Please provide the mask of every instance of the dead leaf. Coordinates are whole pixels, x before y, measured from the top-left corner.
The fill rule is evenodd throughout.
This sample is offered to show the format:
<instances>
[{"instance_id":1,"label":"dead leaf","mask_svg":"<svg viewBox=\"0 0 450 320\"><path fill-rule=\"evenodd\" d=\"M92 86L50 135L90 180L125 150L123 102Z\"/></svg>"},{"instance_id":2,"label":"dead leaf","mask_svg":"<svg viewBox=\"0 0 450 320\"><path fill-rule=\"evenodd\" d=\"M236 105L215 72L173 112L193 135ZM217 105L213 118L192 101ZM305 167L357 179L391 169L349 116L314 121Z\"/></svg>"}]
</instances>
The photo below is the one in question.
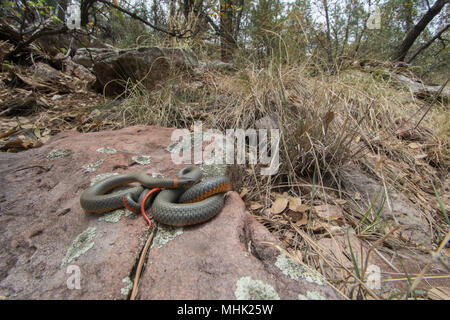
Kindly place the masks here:
<instances>
[{"instance_id":1,"label":"dead leaf","mask_svg":"<svg viewBox=\"0 0 450 320\"><path fill-rule=\"evenodd\" d=\"M287 207L288 203L288 199L286 198L278 197L280 198L276 198L276 199L272 205L271 209L271 213L274 214L278 214L282 212Z\"/></svg>"},{"instance_id":2,"label":"dead leaf","mask_svg":"<svg viewBox=\"0 0 450 320\"><path fill-rule=\"evenodd\" d=\"M314 210L317 215L322 218L328 220L337 220L343 218L343 215L342 210L339 206L333 205L322 205L318 206L314 206Z\"/></svg>"},{"instance_id":3,"label":"dead leaf","mask_svg":"<svg viewBox=\"0 0 450 320\"><path fill-rule=\"evenodd\" d=\"M417 149L422 147L422 145L418 143L414 142L413 142L408 145L408 146L413 149Z\"/></svg>"},{"instance_id":4,"label":"dead leaf","mask_svg":"<svg viewBox=\"0 0 450 320\"><path fill-rule=\"evenodd\" d=\"M290 197L292 198L289 198L289 209L296 212L299 212L298 209L302 204L301 198L298 197L294 198Z\"/></svg>"},{"instance_id":5,"label":"dead leaf","mask_svg":"<svg viewBox=\"0 0 450 320\"><path fill-rule=\"evenodd\" d=\"M347 203L347 200L339 199L334 200L335 203L339 205L343 205Z\"/></svg>"},{"instance_id":6,"label":"dead leaf","mask_svg":"<svg viewBox=\"0 0 450 320\"><path fill-rule=\"evenodd\" d=\"M41 133L39 128L35 128L34 131L35 136L39 139L41 138Z\"/></svg>"},{"instance_id":7,"label":"dead leaf","mask_svg":"<svg viewBox=\"0 0 450 320\"><path fill-rule=\"evenodd\" d=\"M250 205L250 209L253 210L257 210L263 208L263 205L260 203L255 202L251 202Z\"/></svg>"},{"instance_id":8,"label":"dead leaf","mask_svg":"<svg viewBox=\"0 0 450 320\"><path fill-rule=\"evenodd\" d=\"M308 220L308 217L306 213L303 213L301 220L300 218L297 222L293 223L298 227L302 226L307 224Z\"/></svg>"},{"instance_id":9,"label":"dead leaf","mask_svg":"<svg viewBox=\"0 0 450 320\"><path fill-rule=\"evenodd\" d=\"M428 155L426 154L420 154L413 157L417 160L418 160L426 158Z\"/></svg>"}]
</instances>

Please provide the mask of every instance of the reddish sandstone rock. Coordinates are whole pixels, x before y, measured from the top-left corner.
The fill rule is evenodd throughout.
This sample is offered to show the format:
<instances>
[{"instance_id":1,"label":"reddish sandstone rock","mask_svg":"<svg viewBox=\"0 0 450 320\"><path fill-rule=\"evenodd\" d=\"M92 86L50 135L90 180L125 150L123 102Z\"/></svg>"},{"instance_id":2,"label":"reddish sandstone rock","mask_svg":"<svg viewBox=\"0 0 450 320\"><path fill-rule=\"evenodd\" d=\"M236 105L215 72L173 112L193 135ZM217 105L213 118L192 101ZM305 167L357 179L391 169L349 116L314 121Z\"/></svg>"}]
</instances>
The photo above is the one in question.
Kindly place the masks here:
<instances>
[{"instance_id":1,"label":"reddish sandstone rock","mask_svg":"<svg viewBox=\"0 0 450 320\"><path fill-rule=\"evenodd\" d=\"M122 210L106 214L86 214L79 205L79 197L97 175L142 171L172 176L183 166L174 166L167 150L173 129L143 126L136 126L120 130L83 134L73 131L60 133L42 147L19 153L0 153L0 181L2 188L0 203L0 297L10 299L126 299L129 295L137 261L147 235L147 224L141 216ZM291 299L304 298L339 298L331 287L322 283L320 279L280 253L276 246L282 246L268 231L246 212L243 202L235 192L229 192L223 211L216 217L201 225L171 230L159 225L147 258L147 264L140 281L138 299L224 299L247 298ZM77 284L77 274L81 278Z\"/></svg>"}]
</instances>

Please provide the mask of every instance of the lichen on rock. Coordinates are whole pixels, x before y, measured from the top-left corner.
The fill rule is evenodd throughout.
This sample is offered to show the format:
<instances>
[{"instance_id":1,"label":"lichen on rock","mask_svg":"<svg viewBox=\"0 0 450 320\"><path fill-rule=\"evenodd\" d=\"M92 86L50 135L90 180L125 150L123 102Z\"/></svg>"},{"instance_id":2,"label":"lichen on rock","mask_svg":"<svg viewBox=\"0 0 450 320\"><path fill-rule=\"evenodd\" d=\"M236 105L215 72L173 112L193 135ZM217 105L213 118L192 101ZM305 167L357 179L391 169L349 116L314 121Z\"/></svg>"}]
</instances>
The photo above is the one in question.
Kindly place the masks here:
<instances>
[{"instance_id":1,"label":"lichen on rock","mask_svg":"<svg viewBox=\"0 0 450 320\"><path fill-rule=\"evenodd\" d=\"M280 300L279 296L275 289L270 285L263 282L259 280L254 280L249 276L243 277L238 280L236 284L235 296L237 300Z\"/></svg>"},{"instance_id":2,"label":"lichen on rock","mask_svg":"<svg viewBox=\"0 0 450 320\"><path fill-rule=\"evenodd\" d=\"M151 163L151 157L148 155L143 155L139 156L136 156L132 157L132 160L137 163L141 165L147 165Z\"/></svg>"},{"instance_id":3,"label":"lichen on rock","mask_svg":"<svg viewBox=\"0 0 450 320\"><path fill-rule=\"evenodd\" d=\"M70 152L69 150L63 149L55 149L51 151L50 151L47 157L48 160L52 160L60 158L67 156Z\"/></svg>"},{"instance_id":4,"label":"lichen on rock","mask_svg":"<svg viewBox=\"0 0 450 320\"><path fill-rule=\"evenodd\" d=\"M123 279L122 278L122 283L126 284L126 286L122 288L121 289L120 291L122 295L127 296L130 292L133 286L133 284L129 276L128 276Z\"/></svg>"},{"instance_id":5,"label":"lichen on rock","mask_svg":"<svg viewBox=\"0 0 450 320\"><path fill-rule=\"evenodd\" d=\"M107 154L107 155L111 155L117 153L117 150L113 148L109 147L104 147L97 149L96 152Z\"/></svg>"},{"instance_id":6,"label":"lichen on rock","mask_svg":"<svg viewBox=\"0 0 450 320\"><path fill-rule=\"evenodd\" d=\"M102 221L111 223L115 223L119 222L122 216L122 215L126 214L125 210L123 209L116 209L118 210L113 210L115 211L105 213L103 216L98 219L98 221Z\"/></svg>"},{"instance_id":7,"label":"lichen on rock","mask_svg":"<svg viewBox=\"0 0 450 320\"><path fill-rule=\"evenodd\" d=\"M98 167L103 164L104 160L102 159L99 160L95 162L95 163L83 165L83 170L84 168L86 172L95 172L97 167Z\"/></svg>"},{"instance_id":8,"label":"lichen on rock","mask_svg":"<svg viewBox=\"0 0 450 320\"><path fill-rule=\"evenodd\" d=\"M306 296L301 294L298 295L298 299L301 300L326 300L319 292L313 291L307 291L306 294Z\"/></svg>"},{"instance_id":9,"label":"lichen on rock","mask_svg":"<svg viewBox=\"0 0 450 320\"><path fill-rule=\"evenodd\" d=\"M163 246L183 233L183 228L181 227L174 227L162 225L158 225L158 230L153 241L153 243L151 247L152 249L155 245L159 248L162 248Z\"/></svg>"},{"instance_id":10,"label":"lichen on rock","mask_svg":"<svg viewBox=\"0 0 450 320\"><path fill-rule=\"evenodd\" d=\"M84 254L95 245L93 240L96 234L96 227L89 227L76 237L73 241L71 247L67 250L66 254L61 263L61 268L64 264L68 264L75 259Z\"/></svg>"},{"instance_id":11,"label":"lichen on rock","mask_svg":"<svg viewBox=\"0 0 450 320\"><path fill-rule=\"evenodd\" d=\"M282 253L277 258L275 264L281 271L285 275L289 277L294 280L298 280L302 278L309 282L318 284L323 286L323 282L321 278L303 267L298 263L287 256L286 254Z\"/></svg>"}]
</instances>

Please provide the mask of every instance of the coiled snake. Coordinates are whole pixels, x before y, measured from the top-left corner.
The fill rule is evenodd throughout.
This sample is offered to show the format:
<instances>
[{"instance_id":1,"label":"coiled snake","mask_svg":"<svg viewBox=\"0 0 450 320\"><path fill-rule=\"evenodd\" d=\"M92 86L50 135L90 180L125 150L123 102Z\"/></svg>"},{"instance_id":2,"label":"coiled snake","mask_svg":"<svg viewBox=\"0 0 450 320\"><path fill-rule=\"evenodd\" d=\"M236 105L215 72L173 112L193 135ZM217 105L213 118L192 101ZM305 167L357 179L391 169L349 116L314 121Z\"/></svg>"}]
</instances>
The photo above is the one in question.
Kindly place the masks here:
<instances>
[{"instance_id":1,"label":"coiled snake","mask_svg":"<svg viewBox=\"0 0 450 320\"><path fill-rule=\"evenodd\" d=\"M160 223L173 226L183 226L201 223L214 217L222 208L224 204L224 197L223 193L230 190L230 183L226 177L211 178L201 182L202 172L200 168L193 166L189 166L180 170L176 178L158 178L152 177L142 172L137 172L119 175L108 178L92 186L83 192L80 198L80 205L88 212L95 212L99 213L106 212L123 207L126 207L133 211L138 211L144 196L150 188L165 188L156 197L151 207L153 218ZM143 186L133 187L113 193L107 193L114 189L134 182L138 182Z\"/></svg>"}]
</instances>

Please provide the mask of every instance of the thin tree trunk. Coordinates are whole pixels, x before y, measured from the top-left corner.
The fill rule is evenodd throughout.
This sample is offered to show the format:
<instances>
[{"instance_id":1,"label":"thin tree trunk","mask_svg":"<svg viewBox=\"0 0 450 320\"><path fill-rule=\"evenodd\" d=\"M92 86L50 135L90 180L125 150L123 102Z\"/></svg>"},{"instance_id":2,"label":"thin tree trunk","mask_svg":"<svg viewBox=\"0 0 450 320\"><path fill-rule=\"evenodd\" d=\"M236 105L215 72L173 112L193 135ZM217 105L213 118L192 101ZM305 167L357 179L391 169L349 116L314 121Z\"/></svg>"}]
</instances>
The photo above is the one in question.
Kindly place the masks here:
<instances>
[{"instance_id":1,"label":"thin tree trunk","mask_svg":"<svg viewBox=\"0 0 450 320\"><path fill-rule=\"evenodd\" d=\"M328 8L328 4L327 0L322 0L325 12L326 24L327 30L326 34L327 40L326 52L327 50L328 59L329 63L332 63L333 59L332 54L331 33L329 15Z\"/></svg>"},{"instance_id":2,"label":"thin tree trunk","mask_svg":"<svg viewBox=\"0 0 450 320\"><path fill-rule=\"evenodd\" d=\"M237 40L239 35L240 29L240 24L241 22L244 5L244 0L239 0L236 6L240 10L236 12L235 17L234 34L233 33L234 39L236 39Z\"/></svg>"},{"instance_id":3,"label":"thin tree trunk","mask_svg":"<svg viewBox=\"0 0 450 320\"><path fill-rule=\"evenodd\" d=\"M450 0L437 0L434 4L426 13L420 20L407 34L405 38L397 50L393 58L394 61L404 61L405 58L409 50L414 43L417 38L435 16L440 13L440 12L445 5L450 2Z\"/></svg>"},{"instance_id":4,"label":"thin tree trunk","mask_svg":"<svg viewBox=\"0 0 450 320\"><path fill-rule=\"evenodd\" d=\"M221 38L221 56L222 60L226 62L231 60L233 53L235 43L230 39L233 39L232 34L233 36L233 10L231 6L232 2L231 0L221 0L220 2L221 6L220 10L221 14L220 15L220 27L222 35Z\"/></svg>"}]
</instances>

